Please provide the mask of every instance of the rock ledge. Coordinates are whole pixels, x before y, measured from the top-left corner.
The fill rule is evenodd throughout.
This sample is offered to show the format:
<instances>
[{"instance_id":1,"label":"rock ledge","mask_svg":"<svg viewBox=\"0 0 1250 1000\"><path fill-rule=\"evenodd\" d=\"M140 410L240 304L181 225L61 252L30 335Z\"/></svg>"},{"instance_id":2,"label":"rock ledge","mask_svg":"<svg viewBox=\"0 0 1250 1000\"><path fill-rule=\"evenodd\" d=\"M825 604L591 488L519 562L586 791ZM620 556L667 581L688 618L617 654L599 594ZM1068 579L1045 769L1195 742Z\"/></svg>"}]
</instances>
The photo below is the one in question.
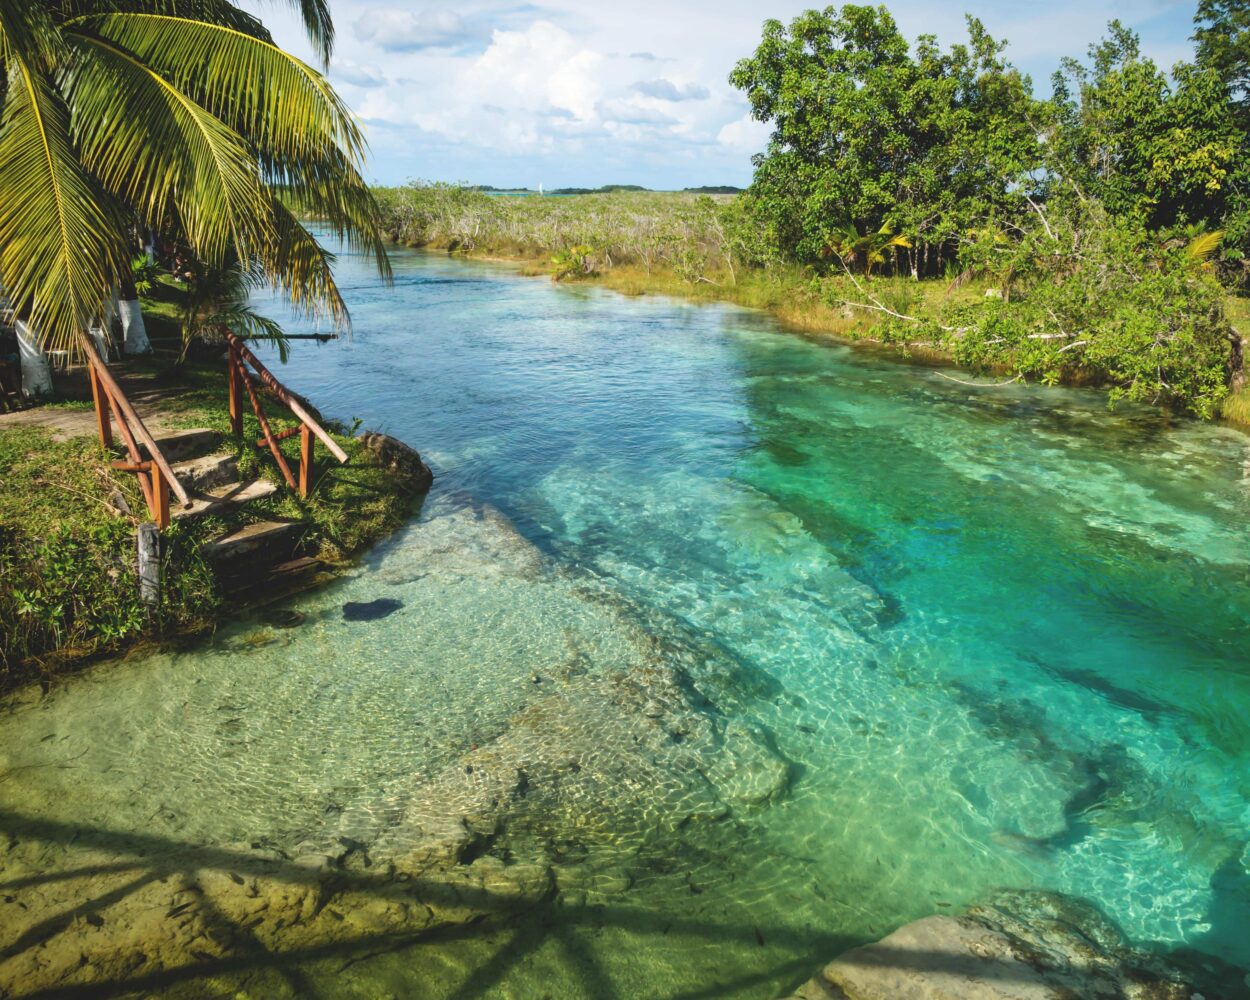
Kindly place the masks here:
<instances>
[{"instance_id":1,"label":"rock ledge","mask_svg":"<svg viewBox=\"0 0 1250 1000\"><path fill-rule=\"evenodd\" d=\"M793 994L790 1000L1198 1000L1201 996L1159 958L1132 949L1115 926L1091 905L1052 892L1008 891L958 917L937 914L906 925L880 941L844 953Z\"/></svg>"}]
</instances>

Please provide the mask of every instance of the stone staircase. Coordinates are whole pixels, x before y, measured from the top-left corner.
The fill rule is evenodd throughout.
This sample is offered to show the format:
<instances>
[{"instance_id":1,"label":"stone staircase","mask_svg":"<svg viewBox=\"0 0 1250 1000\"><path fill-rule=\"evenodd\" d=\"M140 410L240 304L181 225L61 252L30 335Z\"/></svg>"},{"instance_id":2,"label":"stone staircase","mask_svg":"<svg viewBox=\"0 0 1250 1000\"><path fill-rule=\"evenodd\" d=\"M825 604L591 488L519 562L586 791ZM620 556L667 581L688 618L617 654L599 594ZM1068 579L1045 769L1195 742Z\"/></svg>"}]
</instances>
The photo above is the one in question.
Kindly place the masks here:
<instances>
[{"instance_id":1,"label":"stone staircase","mask_svg":"<svg viewBox=\"0 0 1250 1000\"><path fill-rule=\"evenodd\" d=\"M279 520L249 505L278 493L278 486L266 478L242 479L235 454L219 450L224 436L208 428L193 428L156 437L157 444L193 502L189 508L174 506L171 511L172 520L179 521L213 515L226 522L226 529L205 547L224 595L252 606L271 602L318 584L324 578L325 566L319 560L300 554L300 546L307 528L306 522Z\"/></svg>"}]
</instances>

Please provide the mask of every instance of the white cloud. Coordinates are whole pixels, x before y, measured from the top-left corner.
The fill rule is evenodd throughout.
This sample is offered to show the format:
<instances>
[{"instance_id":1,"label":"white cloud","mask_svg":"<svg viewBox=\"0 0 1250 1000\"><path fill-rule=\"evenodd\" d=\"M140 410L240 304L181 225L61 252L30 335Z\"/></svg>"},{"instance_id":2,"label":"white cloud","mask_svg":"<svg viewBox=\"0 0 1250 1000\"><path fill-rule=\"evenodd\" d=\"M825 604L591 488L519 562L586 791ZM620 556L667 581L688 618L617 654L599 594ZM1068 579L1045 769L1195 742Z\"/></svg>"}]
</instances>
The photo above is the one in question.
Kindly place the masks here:
<instances>
[{"instance_id":1,"label":"white cloud","mask_svg":"<svg viewBox=\"0 0 1250 1000\"><path fill-rule=\"evenodd\" d=\"M457 12L446 10L424 10L416 12L397 8L369 8L354 22L354 32L357 39L389 52L410 52L430 48L463 45L480 37L480 32L468 24Z\"/></svg>"},{"instance_id":2,"label":"white cloud","mask_svg":"<svg viewBox=\"0 0 1250 1000\"><path fill-rule=\"evenodd\" d=\"M693 100L706 100L711 94L707 87L697 83L689 83L678 85L667 79L656 79L645 81L638 81L633 85L633 89L640 94L662 100L674 102Z\"/></svg>"},{"instance_id":3,"label":"white cloud","mask_svg":"<svg viewBox=\"0 0 1250 1000\"><path fill-rule=\"evenodd\" d=\"M540 111L546 106L566 110L583 121L593 120L602 88L597 71L603 59L602 54L581 46L569 32L547 21L537 21L523 31L494 31L490 46L476 61L465 81L480 93L491 94L500 106Z\"/></svg>"},{"instance_id":4,"label":"white cloud","mask_svg":"<svg viewBox=\"0 0 1250 1000\"><path fill-rule=\"evenodd\" d=\"M669 126L679 124L678 119L657 109L628 100L616 99L599 103L597 111L605 121L637 125Z\"/></svg>"},{"instance_id":5,"label":"white cloud","mask_svg":"<svg viewBox=\"0 0 1250 1000\"><path fill-rule=\"evenodd\" d=\"M366 88L382 86L386 83L386 78L377 70L369 67L360 65L350 60L341 60L336 58L331 65L330 78L333 83L343 83Z\"/></svg>"},{"instance_id":6,"label":"white cloud","mask_svg":"<svg viewBox=\"0 0 1250 1000\"><path fill-rule=\"evenodd\" d=\"M770 131L769 126L756 121L747 114L741 118L724 125L717 133L717 140L728 148L745 153L752 154L760 151L766 146Z\"/></svg>"}]
</instances>

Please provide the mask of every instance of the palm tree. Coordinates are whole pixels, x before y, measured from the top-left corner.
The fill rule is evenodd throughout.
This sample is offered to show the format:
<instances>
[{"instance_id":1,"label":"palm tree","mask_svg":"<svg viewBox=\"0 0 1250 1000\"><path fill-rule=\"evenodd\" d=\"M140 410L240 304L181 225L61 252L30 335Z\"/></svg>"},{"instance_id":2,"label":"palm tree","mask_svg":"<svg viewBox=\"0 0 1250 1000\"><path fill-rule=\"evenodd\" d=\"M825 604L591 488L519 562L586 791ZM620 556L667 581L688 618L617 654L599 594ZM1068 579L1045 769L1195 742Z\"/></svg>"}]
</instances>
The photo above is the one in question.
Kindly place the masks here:
<instances>
[{"instance_id":1,"label":"palm tree","mask_svg":"<svg viewBox=\"0 0 1250 1000\"><path fill-rule=\"evenodd\" d=\"M853 222L843 221L833 226L826 238L826 245L822 252L822 256L836 255L847 266L858 266L871 276L874 267L883 267L887 263L886 251L912 247L905 237L895 234L889 222L884 222L878 231L860 233Z\"/></svg>"},{"instance_id":2,"label":"palm tree","mask_svg":"<svg viewBox=\"0 0 1250 1000\"><path fill-rule=\"evenodd\" d=\"M182 359L186 357L194 341L225 344L227 329L244 339L266 341L276 346L281 362L287 362L290 344L278 323L254 310L249 301L251 291L264 284L264 274L258 263L235 263L221 269L199 270L188 283L181 319L183 334Z\"/></svg>"},{"instance_id":3,"label":"palm tree","mask_svg":"<svg viewBox=\"0 0 1250 1000\"><path fill-rule=\"evenodd\" d=\"M375 203L360 173L366 145L357 122L320 72L278 48L260 21L225 0L0 0L0 284L51 348L70 350L128 272L138 233L172 232L206 268L224 268L243 260L306 312L327 312L340 324L348 317L331 272L331 259L282 200L294 201L389 272ZM288 0L300 9L324 66L334 38L325 0Z\"/></svg>"}]
</instances>

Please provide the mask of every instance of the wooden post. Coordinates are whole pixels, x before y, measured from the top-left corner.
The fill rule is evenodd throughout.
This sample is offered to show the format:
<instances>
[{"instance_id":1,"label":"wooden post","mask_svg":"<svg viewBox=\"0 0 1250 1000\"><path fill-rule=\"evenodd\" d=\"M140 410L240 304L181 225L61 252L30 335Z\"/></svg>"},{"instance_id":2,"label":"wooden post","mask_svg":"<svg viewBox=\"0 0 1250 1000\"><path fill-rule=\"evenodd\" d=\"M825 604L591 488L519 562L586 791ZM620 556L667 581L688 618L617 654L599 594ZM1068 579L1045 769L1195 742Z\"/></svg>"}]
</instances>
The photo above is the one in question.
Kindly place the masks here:
<instances>
[{"instance_id":1,"label":"wooden post","mask_svg":"<svg viewBox=\"0 0 1250 1000\"><path fill-rule=\"evenodd\" d=\"M158 526L150 521L139 525L138 534L138 568L141 600L146 605L153 608L160 603L161 575L160 548L160 536Z\"/></svg>"},{"instance_id":2,"label":"wooden post","mask_svg":"<svg viewBox=\"0 0 1250 1000\"><path fill-rule=\"evenodd\" d=\"M241 362L235 350L231 347L228 353L228 360L227 364L229 391L229 408L231 431L236 438L241 438L243 433L243 421L241 375L239 368Z\"/></svg>"},{"instance_id":3,"label":"wooden post","mask_svg":"<svg viewBox=\"0 0 1250 1000\"><path fill-rule=\"evenodd\" d=\"M160 531L168 528L170 524L169 487L159 467L153 465L150 472L151 480L153 508L152 514Z\"/></svg>"},{"instance_id":4,"label":"wooden post","mask_svg":"<svg viewBox=\"0 0 1250 1000\"><path fill-rule=\"evenodd\" d=\"M301 423L300 430L300 459L299 492L302 497L307 498L311 489L314 457L314 437L307 424Z\"/></svg>"},{"instance_id":5,"label":"wooden post","mask_svg":"<svg viewBox=\"0 0 1250 1000\"><path fill-rule=\"evenodd\" d=\"M94 364L89 361L88 368L97 422L99 438L102 449L108 450L113 446L113 440L111 413L111 404L106 390L98 375Z\"/></svg>"}]
</instances>

